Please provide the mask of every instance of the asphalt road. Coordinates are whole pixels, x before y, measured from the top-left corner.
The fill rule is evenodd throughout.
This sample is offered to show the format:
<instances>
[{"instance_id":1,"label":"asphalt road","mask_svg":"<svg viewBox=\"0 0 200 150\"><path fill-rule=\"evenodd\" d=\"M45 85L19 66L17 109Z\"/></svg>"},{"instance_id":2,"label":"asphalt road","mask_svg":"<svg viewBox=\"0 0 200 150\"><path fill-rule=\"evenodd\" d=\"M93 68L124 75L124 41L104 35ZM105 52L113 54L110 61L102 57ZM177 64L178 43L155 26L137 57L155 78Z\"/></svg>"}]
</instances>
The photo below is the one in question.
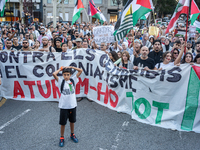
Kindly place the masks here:
<instances>
[{"instance_id":1,"label":"asphalt road","mask_svg":"<svg viewBox=\"0 0 200 150\"><path fill-rule=\"evenodd\" d=\"M8 100L0 108L0 150L58 150L63 149L74 150L200 150L200 134L192 132L182 132L169 130L140 123L130 118L130 115L115 112L94 102L90 102L85 99L78 103L77 112L77 121L75 124L75 133L80 143L73 143L69 137L70 133L69 124L67 124L65 132L65 146L61 149L58 145L60 135L59 116L58 102L31 102Z\"/></svg>"}]
</instances>

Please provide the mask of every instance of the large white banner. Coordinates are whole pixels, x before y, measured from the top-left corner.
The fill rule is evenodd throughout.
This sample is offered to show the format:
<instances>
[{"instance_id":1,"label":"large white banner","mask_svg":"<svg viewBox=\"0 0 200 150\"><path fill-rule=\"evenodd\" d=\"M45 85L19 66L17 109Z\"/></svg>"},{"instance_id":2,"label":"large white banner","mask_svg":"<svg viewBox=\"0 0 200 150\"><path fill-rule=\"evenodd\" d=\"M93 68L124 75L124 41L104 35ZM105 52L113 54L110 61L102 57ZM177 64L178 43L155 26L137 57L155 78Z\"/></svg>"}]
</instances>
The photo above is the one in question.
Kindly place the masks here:
<instances>
[{"instance_id":1,"label":"large white banner","mask_svg":"<svg viewBox=\"0 0 200 150\"><path fill-rule=\"evenodd\" d=\"M63 66L74 66L83 69L79 82L76 86L76 91L77 97L86 97L96 102L113 110L126 113L132 116L132 118L144 123L166 128L171 128L180 130L200 132L200 114L199 91L200 83L198 77L192 69L190 65L175 66L166 70L158 71L130 70L122 69L115 67L109 58L108 55L101 51L89 49L78 49L67 53L27 52L14 52L4 51L0 52L0 60L1 68L0 72L2 77L2 93L3 97L10 99L30 101L58 101L60 94L59 89L54 82L56 82L52 75L53 72ZM62 73L58 74L62 79ZM72 74L75 75L77 71Z\"/></svg>"},{"instance_id":2,"label":"large white banner","mask_svg":"<svg viewBox=\"0 0 200 150\"><path fill-rule=\"evenodd\" d=\"M100 42L110 43L115 42L113 32L114 34L114 26L100 26L98 27L94 27L93 30L94 39L95 43L100 45L102 43Z\"/></svg>"}]
</instances>

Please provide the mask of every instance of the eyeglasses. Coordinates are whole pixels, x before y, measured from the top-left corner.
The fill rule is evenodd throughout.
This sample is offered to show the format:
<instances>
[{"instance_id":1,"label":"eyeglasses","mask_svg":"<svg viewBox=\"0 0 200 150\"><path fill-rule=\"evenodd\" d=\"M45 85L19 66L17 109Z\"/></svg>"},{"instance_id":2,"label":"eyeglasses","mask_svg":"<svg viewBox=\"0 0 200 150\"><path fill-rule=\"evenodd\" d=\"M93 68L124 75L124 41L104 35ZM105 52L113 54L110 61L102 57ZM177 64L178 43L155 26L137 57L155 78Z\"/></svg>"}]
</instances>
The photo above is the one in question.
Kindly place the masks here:
<instances>
[{"instance_id":1,"label":"eyeglasses","mask_svg":"<svg viewBox=\"0 0 200 150\"><path fill-rule=\"evenodd\" d=\"M27 44L29 42L24 42L21 44Z\"/></svg>"}]
</instances>

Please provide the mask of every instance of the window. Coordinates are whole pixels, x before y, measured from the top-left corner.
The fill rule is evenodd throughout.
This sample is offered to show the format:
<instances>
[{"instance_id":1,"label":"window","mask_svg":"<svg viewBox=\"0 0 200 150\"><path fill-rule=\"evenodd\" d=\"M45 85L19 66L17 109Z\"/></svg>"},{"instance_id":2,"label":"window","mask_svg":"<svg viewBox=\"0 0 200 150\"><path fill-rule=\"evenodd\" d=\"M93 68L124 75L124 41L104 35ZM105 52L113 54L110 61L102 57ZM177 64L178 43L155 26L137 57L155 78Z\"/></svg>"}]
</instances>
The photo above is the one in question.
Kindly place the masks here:
<instances>
[{"instance_id":1,"label":"window","mask_svg":"<svg viewBox=\"0 0 200 150\"><path fill-rule=\"evenodd\" d=\"M74 0L74 4L76 4L77 0ZM83 0L81 0L82 2L83 4Z\"/></svg>"},{"instance_id":2,"label":"window","mask_svg":"<svg viewBox=\"0 0 200 150\"><path fill-rule=\"evenodd\" d=\"M102 0L93 0L95 4L102 4Z\"/></svg>"},{"instance_id":3,"label":"window","mask_svg":"<svg viewBox=\"0 0 200 150\"><path fill-rule=\"evenodd\" d=\"M64 4L69 4L69 0L64 0ZM62 1L63 0L59 0L60 4Z\"/></svg>"},{"instance_id":4,"label":"window","mask_svg":"<svg viewBox=\"0 0 200 150\"><path fill-rule=\"evenodd\" d=\"M113 0L109 1L111 2L111 4L110 2L111 6L117 5L113 3Z\"/></svg>"},{"instance_id":5,"label":"window","mask_svg":"<svg viewBox=\"0 0 200 150\"><path fill-rule=\"evenodd\" d=\"M52 0L47 0L47 3L50 3L48 4L52 3Z\"/></svg>"}]
</instances>

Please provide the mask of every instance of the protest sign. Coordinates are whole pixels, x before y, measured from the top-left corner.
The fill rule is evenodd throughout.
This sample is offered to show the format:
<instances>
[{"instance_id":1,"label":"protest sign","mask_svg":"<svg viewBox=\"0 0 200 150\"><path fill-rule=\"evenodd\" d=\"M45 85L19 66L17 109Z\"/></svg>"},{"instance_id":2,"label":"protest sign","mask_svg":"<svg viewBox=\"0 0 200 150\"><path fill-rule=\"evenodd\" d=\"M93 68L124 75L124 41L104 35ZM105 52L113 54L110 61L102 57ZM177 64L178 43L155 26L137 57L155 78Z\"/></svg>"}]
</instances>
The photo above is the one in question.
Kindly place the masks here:
<instances>
[{"instance_id":1,"label":"protest sign","mask_svg":"<svg viewBox=\"0 0 200 150\"><path fill-rule=\"evenodd\" d=\"M159 28L155 26L150 26L149 29L149 35L152 35L157 37L159 34Z\"/></svg>"},{"instance_id":2,"label":"protest sign","mask_svg":"<svg viewBox=\"0 0 200 150\"><path fill-rule=\"evenodd\" d=\"M194 38L196 34L196 27L194 26L190 26L189 29L189 37L190 37Z\"/></svg>"},{"instance_id":3,"label":"protest sign","mask_svg":"<svg viewBox=\"0 0 200 150\"><path fill-rule=\"evenodd\" d=\"M100 42L110 43L115 42L113 32L114 34L114 27L112 26L100 26L98 27L94 27L93 29L94 39L95 43L100 45L102 43Z\"/></svg>"},{"instance_id":4,"label":"protest sign","mask_svg":"<svg viewBox=\"0 0 200 150\"><path fill-rule=\"evenodd\" d=\"M165 70L157 71L153 70L149 71L139 70L128 70L116 67L109 58L109 56L102 51L90 49L78 49L67 53L35 52L20 52L0 51L0 62L1 68L0 72L2 77L2 96L8 99L22 100L27 101L58 101L60 95L59 88L55 80L51 74L62 66L74 66L83 69L83 71L76 86L76 93L77 97L86 97L108 108L120 112L128 113L134 119L141 122L165 128L172 128L181 131L192 131L200 133L200 104L199 102L200 98L199 93L200 85L199 76L200 66L192 66L188 64L178 66L174 66ZM61 72L57 76L62 77ZM77 73L73 71L73 76Z\"/></svg>"}]
</instances>

